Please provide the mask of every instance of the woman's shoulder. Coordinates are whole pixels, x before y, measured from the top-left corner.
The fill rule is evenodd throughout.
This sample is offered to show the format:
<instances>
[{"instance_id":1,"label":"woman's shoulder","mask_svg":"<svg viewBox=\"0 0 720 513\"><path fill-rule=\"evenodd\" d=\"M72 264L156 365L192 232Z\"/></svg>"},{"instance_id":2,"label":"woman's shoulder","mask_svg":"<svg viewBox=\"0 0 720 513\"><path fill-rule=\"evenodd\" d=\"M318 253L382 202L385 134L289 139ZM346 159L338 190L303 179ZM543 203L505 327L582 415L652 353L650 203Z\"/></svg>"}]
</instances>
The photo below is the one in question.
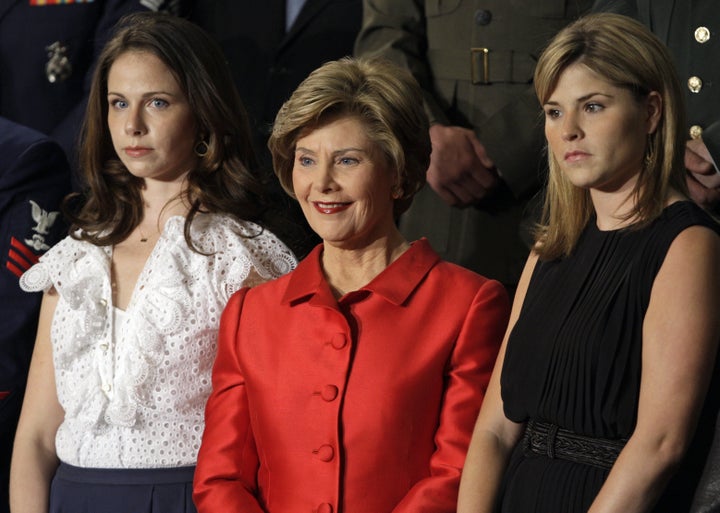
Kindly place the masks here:
<instances>
[{"instance_id":1,"label":"woman's shoulder","mask_svg":"<svg viewBox=\"0 0 720 513\"><path fill-rule=\"evenodd\" d=\"M79 238L81 232L77 231L74 236L67 236L52 247L27 271L20 277L20 285L22 289L29 292L46 291L60 283L64 277L68 276L68 283L72 280L77 281L83 278L82 274L98 268L94 263L102 267L107 257L107 248L96 246ZM86 260L88 265L77 265Z\"/></svg>"},{"instance_id":2,"label":"woman's shoulder","mask_svg":"<svg viewBox=\"0 0 720 513\"><path fill-rule=\"evenodd\" d=\"M197 216L191 226L191 238L201 252L214 255L218 259L227 262L231 262L238 259L249 262L263 278L270 279L283 275L295 268L297 264L297 259L290 249L274 234L267 229L251 221L240 220L226 214L203 214Z\"/></svg>"}]
</instances>

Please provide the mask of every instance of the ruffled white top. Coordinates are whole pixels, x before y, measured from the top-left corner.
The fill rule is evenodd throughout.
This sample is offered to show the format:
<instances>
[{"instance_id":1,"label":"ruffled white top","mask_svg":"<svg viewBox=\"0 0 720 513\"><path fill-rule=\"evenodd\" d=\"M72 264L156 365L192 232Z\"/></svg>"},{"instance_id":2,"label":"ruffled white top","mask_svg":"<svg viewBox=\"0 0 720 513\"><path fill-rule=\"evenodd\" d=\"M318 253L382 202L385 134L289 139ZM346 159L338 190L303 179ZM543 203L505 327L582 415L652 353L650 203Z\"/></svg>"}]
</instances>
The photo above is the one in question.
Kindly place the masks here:
<instances>
[{"instance_id":1,"label":"ruffled white top","mask_svg":"<svg viewBox=\"0 0 720 513\"><path fill-rule=\"evenodd\" d=\"M211 371L216 351L216 341L221 313L230 296L243 286L251 286L289 272L297 265L294 255L275 235L249 222L240 222L219 214L198 214L191 226L192 239L205 256L189 249L183 235L184 217L169 219L139 278L126 311L120 311L112 306L110 272L112 246L100 247L68 237L57 244L21 277L20 284L25 291L57 290L59 297L51 328L57 394L66 415L55 437L59 460L80 467L117 468L153 468L195 465L204 425L204 407L211 390Z\"/></svg>"}]
</instances>

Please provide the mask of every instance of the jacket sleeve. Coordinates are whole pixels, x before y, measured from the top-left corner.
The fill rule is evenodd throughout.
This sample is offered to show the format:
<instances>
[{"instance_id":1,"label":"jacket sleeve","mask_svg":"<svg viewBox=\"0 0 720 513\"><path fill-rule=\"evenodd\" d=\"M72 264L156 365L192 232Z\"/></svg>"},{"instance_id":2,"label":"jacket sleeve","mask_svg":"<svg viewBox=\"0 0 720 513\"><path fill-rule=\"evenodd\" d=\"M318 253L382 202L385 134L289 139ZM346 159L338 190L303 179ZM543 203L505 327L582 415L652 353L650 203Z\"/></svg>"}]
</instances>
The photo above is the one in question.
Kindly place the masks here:
<instances>
[{"instance_id":1,"label":"jacket sleeve","mask_svg":"<svg viewBox=\"0 0 720 513\"><path fill-rule=\"evenodd\" d=\"M449 124L446 115L432 93L432 85L431 72L426 58L427 46L426 27L423 0L363 0L363 23L355 44L354 55L368 57L381 56L410 70L421 86L425 97L425 109L432 123Z\"/></svg>"},{"instance_id":2,"label":"jacket sleeve","mask_svg":"<svg viewBox=\"0 0 720 513\"><path fill-rule=\"evenodd\" d=\"M430 460L430 476L418 482L395 508L392 513L452 513L456 512L457 496L461 473L474 425L486 391L508 320L510 307L508 296L501 284L495 281L487 281L477 293L462 326L447 368L446 385L439 423L435 436L436 449Z\"/></svg>"},{"instance_id":3,"label":"jacket sleeve","mask_svg":"<svg viewBox=\"0 0 720 513\"><path fill-rule=\"evenodd\" d=\"M257 473L259 462L250 420L245 384L237 354L238 330L241 321L243 304L249 289L245 288L233 295L223 313L219 329L218 352L212 374L213 390L206 406L204 433L195 474L193 499L200 513L215 513L231 511L246 513L262 513L263 511L256 498L257 486Z\"/></svg>"}]
</instances>

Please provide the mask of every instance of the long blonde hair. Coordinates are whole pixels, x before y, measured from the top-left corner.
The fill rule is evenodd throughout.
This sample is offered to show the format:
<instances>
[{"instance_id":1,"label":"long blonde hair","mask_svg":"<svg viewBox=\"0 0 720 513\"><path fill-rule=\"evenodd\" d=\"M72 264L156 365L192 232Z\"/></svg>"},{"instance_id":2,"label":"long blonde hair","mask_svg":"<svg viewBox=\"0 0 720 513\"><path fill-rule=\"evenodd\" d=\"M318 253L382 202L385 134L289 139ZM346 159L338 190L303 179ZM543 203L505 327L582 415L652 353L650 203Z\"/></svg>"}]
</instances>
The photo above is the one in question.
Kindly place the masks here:
<instances>
[{"instance_id":1,"label":"long blonde hair","mask_svg":"<svg viewBox=\"0 0 720 513\"><path fill-rule=\"evenodd\" d=\"M681 87L669 54L664 45L642 24L630 18L615 14L603 13L586 16L567 26L551 41L539 59L534 78L536 94L541 104L545 104L556 87L561 74L572 64L580 63L613 85L630 91L639 102L651 92L658 91L662 100L662 112L656 131L648 135L645 151L645 162L633 191L634 206L625 219L638 219L634 227L644 226L660 215L672 190L687 193L683 160L685 139L682 129L685 125L685 114ZM593 209L588 190L574 186L563 174L552 152L548 151L549 173L542 219L535 232L536 250L542 259L552 259L570 255L593 213Z\"/></svg>"}]
</instances>

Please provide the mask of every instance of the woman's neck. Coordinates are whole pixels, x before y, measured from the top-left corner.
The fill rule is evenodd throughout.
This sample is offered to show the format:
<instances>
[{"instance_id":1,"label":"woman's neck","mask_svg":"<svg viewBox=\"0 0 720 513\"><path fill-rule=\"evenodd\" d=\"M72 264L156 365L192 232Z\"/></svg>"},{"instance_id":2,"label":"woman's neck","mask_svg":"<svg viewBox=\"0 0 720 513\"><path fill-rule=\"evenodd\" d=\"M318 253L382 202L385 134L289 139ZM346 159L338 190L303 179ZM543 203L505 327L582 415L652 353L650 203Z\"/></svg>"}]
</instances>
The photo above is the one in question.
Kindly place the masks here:
<instances>
[{"instance_id":1,"label":"woman's neck","mask_svg":"<svg viewBox=\"0 0 720 513\"><path fill-rule=\"evenodd\" d=\"M322 265L325 276L334 294L338 298L349 292L360 289L371 281L407 250L411 246L397 230L389 235L378 239L369 245L359 248L346 248L325 242L322 257Z\"/></svg>"},{"instance_id":2,"label":"woman's neck","mask_svg":"<svg viewBox=\"0 0 720 513\"><path fill-rule=\"evenodd\" d=\"M626 190L622 193L618 192L606 193L599 191L591 190L590 193L596 216L597 227L603 231L609 231L623 228L639 221L637 215L632 215L636 208L637 204L637 196L635 193L634 186ZM673 203L687 198L672 188L668 194L665 204L667 206Z\"/></svg>"},{"instance_id":3,"label":"woman's neck","mask_svg":"<svg viewBox=\"0 0 720 513\"><path fill-rule=\"evenodd\" d=\"M190 207L188 203L184 183L180 184L166 184L160 187L155 184L151 183L141 190L141 194L143 202L143 218L138 227L139 230L148 237L158 235L161 233L167 220L175 216L186 216L189 211Z\"/></svg>"}]
</instances>

